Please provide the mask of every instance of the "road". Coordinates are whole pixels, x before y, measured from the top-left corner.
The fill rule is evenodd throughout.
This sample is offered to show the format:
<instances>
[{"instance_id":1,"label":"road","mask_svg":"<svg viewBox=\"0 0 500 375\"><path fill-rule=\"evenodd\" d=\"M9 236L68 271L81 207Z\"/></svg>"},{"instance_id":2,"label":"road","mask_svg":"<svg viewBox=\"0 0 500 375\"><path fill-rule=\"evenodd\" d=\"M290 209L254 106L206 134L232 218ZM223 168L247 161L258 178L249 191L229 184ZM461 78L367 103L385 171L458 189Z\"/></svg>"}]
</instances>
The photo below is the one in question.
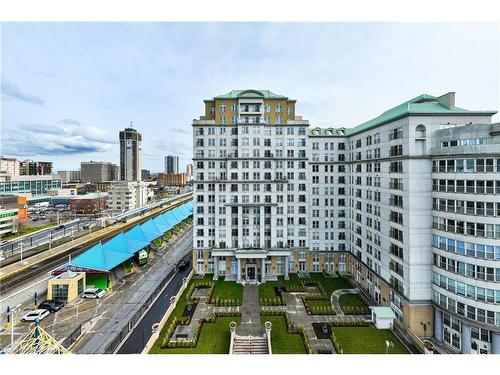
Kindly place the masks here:
<instances>
[{"instance_id":1,"label":"road","mask_svg":"<svg viewBox=\"0 0 500 375\"><path fill-rule=\"evenodd\" d=\"M163 291L160 296L150 308L142 319L137 325L118 351L117 354L140 354L152 334L151 326L160 321L170 305L170 297L175 296L181 287L183 282L183 278L187 277L191 269L191 262L188 267L182 271L177 272Z\"/></svg>"},{"instance_id":2,"label":"road","mask_svg":"<svg viewBox=\"0 0 500 375\"><path fill-rule=\"evenodd\" d=\"M129 321L135 318L136 313L140 310L158 287L164 282L167 275L173 274L174 264L178 263L182 258L191 256L192 248L192 229L190 228L183 236L180 240L167 251L159 251L158 255L162 258L155 261L150 268L131 284L127 285L126 290L126 300L119 310L106 315L106 323L98 328L94 328L98 334L94 334L90 337L85 338L79 343L75 349L76 353L89 354L94 354L107 353L110 345L118 338L121 333L123 328L127 326ZM155 301L160 304L154 310L161 308L161 303L165 303L164 312L168 307L170 301L160 298ZM143 325L144 333L144 338L146 341L150 333L146 332L146 328L149 323L149 321ZM175 277L170 281L174 282L173 289L168 289L166 293L176 293ZM142 337L142 331L139 331L139 337ZM138 342L141 346L142 339ZM157 313L161 316L159 309ZM182 272L190 272L186 270ZM180 288L180 284L176 289ZM149 319L153 320L153 316ZM154 323L161 319L157 319Z\"/></svg>"}]
</instances>

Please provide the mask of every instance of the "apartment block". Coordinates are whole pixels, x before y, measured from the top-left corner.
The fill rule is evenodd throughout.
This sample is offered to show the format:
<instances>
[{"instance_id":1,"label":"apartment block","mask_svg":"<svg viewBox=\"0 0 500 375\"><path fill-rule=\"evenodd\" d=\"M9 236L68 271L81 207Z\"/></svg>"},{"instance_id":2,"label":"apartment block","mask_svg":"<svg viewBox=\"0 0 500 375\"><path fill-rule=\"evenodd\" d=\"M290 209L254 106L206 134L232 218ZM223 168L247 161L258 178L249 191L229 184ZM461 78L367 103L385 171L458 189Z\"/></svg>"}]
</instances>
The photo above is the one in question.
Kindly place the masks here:
<instances>
[{"instance_id":1,"label":"apartment block","mask_svg":"<svg viewBox=\"0 0 500 375\"><path fill-rule=\"evenodd\" d=\"M317 128L295 114L295 100L264 90L237 90L205 101L205 115L193 121L194 216L193 267L197 273L212 273L230 280L264 282L294 272L349 272L374 303L391 307L395 313L397 326L410 336L431 337L451 351L500 353L500 184L498 177L500 153L500 124L492 124L491 117L497 112L468 110L455 106L455 93L448 93L439 97L423 94L386 111L379 116L352 128Z\"/></svg>"}]
</instances>

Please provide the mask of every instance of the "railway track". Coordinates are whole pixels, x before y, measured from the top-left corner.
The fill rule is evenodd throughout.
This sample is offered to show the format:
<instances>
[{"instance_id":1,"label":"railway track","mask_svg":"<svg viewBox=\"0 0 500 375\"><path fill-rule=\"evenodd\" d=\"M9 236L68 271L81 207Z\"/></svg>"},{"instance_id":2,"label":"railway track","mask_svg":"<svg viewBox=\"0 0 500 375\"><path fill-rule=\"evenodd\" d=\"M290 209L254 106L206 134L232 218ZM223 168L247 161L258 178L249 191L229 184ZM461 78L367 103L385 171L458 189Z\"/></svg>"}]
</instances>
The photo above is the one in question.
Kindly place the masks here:
<instances>
[{"instance_id":1,"label":"railway track","mask_svg":"<svg viewBox=\"0 0 500 375\"><path fill-rule=\"evenodd\" d=\"M4 294L15 285L28 281L41 273L51 271L67 262L69 255L73 258L79 255L91 247L100 242L105 241L117 235L117 232L112 232L78 246L64 253L56 255L48 259L45 262L37 264L1 281L0 284L0 294ZM138 224L141 224L162 213L178 206L188 201L191 198L184 198L176 202L168 205L164 207L155 214L126 225L119 229L120 231L124 231Z\"/></svg>"}]
</instances>

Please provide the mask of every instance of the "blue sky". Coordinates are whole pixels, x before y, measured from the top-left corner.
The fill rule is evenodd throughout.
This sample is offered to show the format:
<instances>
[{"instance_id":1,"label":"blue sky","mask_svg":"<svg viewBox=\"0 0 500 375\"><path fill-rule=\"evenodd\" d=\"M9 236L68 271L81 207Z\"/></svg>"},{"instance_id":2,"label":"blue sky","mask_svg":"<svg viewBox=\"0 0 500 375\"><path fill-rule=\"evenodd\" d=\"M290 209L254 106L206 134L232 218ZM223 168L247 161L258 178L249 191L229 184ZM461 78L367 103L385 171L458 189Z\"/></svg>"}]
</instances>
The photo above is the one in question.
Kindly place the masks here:
<instances>
[{"instance_id":1,"label":"blue sky","mask_svg":"<svg viewBox=\"0 0 500 375\"><path fill-rule=\"evenodd\" d=\"M1 28L1 155L54 161L56 170L77 169L81 160L119 161L118 132L132 121L143 136L143 168L162 172L164 156L171 153L180 155L182 169L192 156L191 121L203 114L203 99L242 88L267 89L297 99L297 113L310 121L312 125L351 127L378 115L387 109L422 93L440 95L450 91L457 92L457 106L473 109L499 109L499 25L490 24L300 23L2 23Z\"/></svg>"}]
</instances>

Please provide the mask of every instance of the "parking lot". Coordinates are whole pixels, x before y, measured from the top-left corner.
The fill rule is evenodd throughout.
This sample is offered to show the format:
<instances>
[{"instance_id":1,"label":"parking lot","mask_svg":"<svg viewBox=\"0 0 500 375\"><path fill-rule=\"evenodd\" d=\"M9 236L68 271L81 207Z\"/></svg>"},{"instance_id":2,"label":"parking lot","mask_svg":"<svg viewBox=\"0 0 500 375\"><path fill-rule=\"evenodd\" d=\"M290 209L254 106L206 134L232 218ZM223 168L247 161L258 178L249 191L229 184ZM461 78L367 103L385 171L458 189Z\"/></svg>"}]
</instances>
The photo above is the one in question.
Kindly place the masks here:
<instances>
[{"instance_id":1,"label":"parking lot","mask_svg":"<svg viewBox=\"0 0 500 375\"><path fill-rule=\"evenodd\" d=\"M108 322L112 319L114 314L127 302L140 286L142 281L147 280L156 275L161 266L171 267L191 250L191 229L184 232L180 237L164 250L159 250L152 258L148 265L144 267L137 267L137 272L125 277L121 280L116 280L112 291L107 293L101 299L84 299L77 297L74 301L67 303L63 309L44 318L39 324L57 340L61 342L81 325L81 329L84 334L76 346L82 345L96 333ZM14 326L15 341L19 340L34 326L34 322L20 322ZM3 327L0 333L0 349L10 345L11 331ZM16 321L23 315L33 308L33 302L23 306L16 314Z\"/></svg>"}]
</instances>

